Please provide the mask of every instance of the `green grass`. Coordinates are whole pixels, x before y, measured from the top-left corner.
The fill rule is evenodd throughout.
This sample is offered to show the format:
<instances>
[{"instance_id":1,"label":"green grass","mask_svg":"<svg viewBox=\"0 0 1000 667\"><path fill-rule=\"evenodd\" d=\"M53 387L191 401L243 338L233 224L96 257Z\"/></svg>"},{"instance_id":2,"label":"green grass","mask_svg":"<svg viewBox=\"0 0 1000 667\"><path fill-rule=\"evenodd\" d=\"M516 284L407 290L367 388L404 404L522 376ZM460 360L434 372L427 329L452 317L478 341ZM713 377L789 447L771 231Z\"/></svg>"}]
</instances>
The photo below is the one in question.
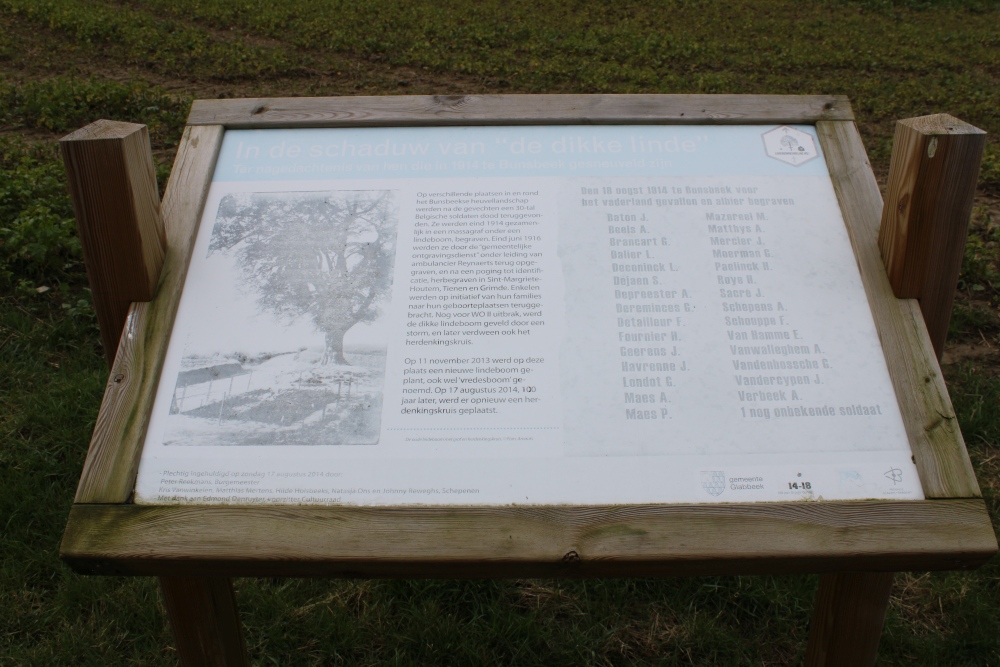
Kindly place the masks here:
<instances>
[{"instance_id":1,"label":"green grass","mask_svg":"<svg viewBox=\"0 0 1000 667\"><path fill-rule=\"evenodd\" d=\"M0 183L0 242L5 257L0 268L0 284L23 293L50 282L61 284L79 277L82 266L81 247L75 235L72 209L66 197L64 175L51 146L28 146L17 140L0 140L0 163L5 177Z\"/></svg>"},{"instance_id":2,"label":"green grass","mask_svg":"<svg viewBox=\"0 0 1000 667\"><path fill-rule=\"evenodd\" d=\"M113 116L117 120L144 123L149 129L152 142L166 147L175 146L183 129L191 99L172 97L141 81L124 83L93 78L85 80L56 77L39 81L29 81L17 86L0 81L0 123L64 134L76 129L96 118Z\"/></svg>"},{"instance_id":3,"label":"green grass","mask_svg":"<svg viewBox=\"0 0 1000 667\"><path fill-rule=\"evenodd\" d=\"M213 0L0 0L0 569L0 665L165 665L177 662L153 580L80 577L58 562L58 546L107 376L55 140L62 134L101 117L147 123L164 182L191 98L210 96L524 92L831 93L850 95L877 174L887 173L893 120L945 110L990 132L950 336L978 353L946 369L947 379L995 527L1000 524L1000 357L990 346L1000 345L1000 211L991 198L1000 196L1000 7L996 0L826 0L601 2L582 0L390 2ZM801 662L816 577L790 576L580 581L348 581L247 579L236 583L254 664L783 665ZM880 665L1000 665L1000 568L995 561L975 572L898 575L882 645Z\"/></svg>"}]
</instances>

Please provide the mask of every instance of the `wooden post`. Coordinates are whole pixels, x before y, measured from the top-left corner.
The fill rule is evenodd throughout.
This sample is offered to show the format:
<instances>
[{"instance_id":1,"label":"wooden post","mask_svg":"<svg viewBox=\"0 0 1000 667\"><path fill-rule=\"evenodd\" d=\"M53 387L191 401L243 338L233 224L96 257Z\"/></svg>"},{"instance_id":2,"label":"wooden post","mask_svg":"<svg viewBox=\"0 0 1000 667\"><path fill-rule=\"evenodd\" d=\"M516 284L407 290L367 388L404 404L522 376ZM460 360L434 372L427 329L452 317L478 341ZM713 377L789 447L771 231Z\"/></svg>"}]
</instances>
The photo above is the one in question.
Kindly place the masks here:
<instances>
[{"instance_id":1,"label":"wooden post","mask_svg":"<svg viewBox=\"0 0 1000 667\"><path fill-rule=\"evenodd\" d=\"M81 243L106 357L111 366L130 305L134 301L149 301L155 293L166 248L165 234L159 210L160 203L147 129L144 125L104 120L99 120L64 137L60 142Z\"/></svg>"},{"instance_id":2,"label":"wooden post","mask_svg":"<svg viewBox=\"0 0 1000 667\"><path fill-rule=\"evenodd\" d=\"M883 209L878 242L893 291L898 298L916 298L920 302L922 314L938 359L942 354L953 305L954 293L963 256L969 220L986 133L949 115L937 114L897 122L887 196ZM874 664L892 584L893 573L844 573L824 575L820 581L805 662L810 667Z\"/></svg>"},{"instance_id":3,"label":"wooden post","mask_svg":"<svg viewBox=\"0 0 1000 667\"><path fill-rule=\"evenodd\" d=\"M936 354L941 358L951 315L985 140L986 133L945 113L898 121L896 128L887 195L882 214L878 244L896 298L917 298ZM833 573L822 576L816 600L805 663L809 667L844 665L874 665L891 590L893 573Z\"/></svg>"},{"instance_id":4,"label":"wooden post","mask_svg":"<svg viewBox=\"0 0 1000 667\"><path fill-rule=\"evenodd\" d=\"M918 299L935 352L941 358L953 306L954 294L963 257L968 227L986 135L983 131L945 113L898 121L896 128L887 195L882 214L879 246L896 297Z\"/></svg>"},{"instance_id":5,"label":"wooden post","mask_svg":"<svg viewBox=\"0 0 1000 667\"><path fill-rule=\"evenodd\" d=\"M186 577L174 576L159 578L178 653L182 667L242 667L249 664L235 597L230 579L222 577Z\"/></svg>"},{"instance_id":6,"label":"wooden post","mask_svg":"<svg viewBox=\"0 0 1000 667\"><path fill-rule=\"evenodd\" d=\"M893 573L840 573L823 575L818 590L805 659L805 667L837 667L841 666L866 667L874 665L893 581Z\"/></svg>"},{"instance_id":7,"label":"wooden post","mask_svg":"<svg viewBox=\"0 0 1000 667\"><path fill-rule=\"evenodd\" d=\"M160 203L147 128L141 124L100 120L64 137L60 143L66 169L80 238L107 361L111 367L132 301L149 301L155 294L166 250L165 232L159 209ZM249 664L231 581L223 577L160 577L160 581L181 664L187 667L242 667Z\"/></svg>"}]
</instances>

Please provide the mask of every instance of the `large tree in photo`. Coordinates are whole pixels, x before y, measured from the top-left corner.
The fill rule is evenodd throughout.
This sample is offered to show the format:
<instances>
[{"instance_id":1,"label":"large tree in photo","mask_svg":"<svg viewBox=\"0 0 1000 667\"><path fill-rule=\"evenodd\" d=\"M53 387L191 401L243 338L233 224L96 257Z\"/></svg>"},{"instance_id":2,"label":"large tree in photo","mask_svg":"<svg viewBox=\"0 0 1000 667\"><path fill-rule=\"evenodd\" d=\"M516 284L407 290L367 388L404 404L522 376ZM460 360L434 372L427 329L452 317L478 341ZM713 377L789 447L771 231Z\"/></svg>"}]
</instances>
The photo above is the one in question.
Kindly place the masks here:
<instances>
[{"instance_id":1,"label":"large tree in photo","mask_svg":"<svg viewBox=\"0 0 1000 667\"><path fill-rule=\"evenodd\" d=\"M396 242L397 213L392 191L343 191L331 192L260 193L226 196L220 204L209 252L234 251L246 284L256 292L258 306L279 315L310 318L327 339L323 363L346 364L343 348L345 334L357 323L371 321L379 314L378 306L390 293Z\"/></svg>"}]
</instances>

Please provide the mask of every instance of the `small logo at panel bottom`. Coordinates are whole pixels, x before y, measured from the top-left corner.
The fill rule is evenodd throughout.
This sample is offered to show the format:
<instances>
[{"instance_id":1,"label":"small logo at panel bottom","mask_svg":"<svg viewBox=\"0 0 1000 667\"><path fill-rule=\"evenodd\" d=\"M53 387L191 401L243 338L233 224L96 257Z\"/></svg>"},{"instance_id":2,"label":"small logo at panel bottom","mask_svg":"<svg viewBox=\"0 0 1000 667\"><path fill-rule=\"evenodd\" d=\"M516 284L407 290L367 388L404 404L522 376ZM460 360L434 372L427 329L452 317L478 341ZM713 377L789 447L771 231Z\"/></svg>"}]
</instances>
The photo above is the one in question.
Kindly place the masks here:
<instances>
[{"instance_id":1,"label":"small logo at panel bottom","mask_svg":"<svg viewBox=\"0 0 1000 667\"><path fill-rule=\"evenodd\" d=\"M703 489L712 496L718 496L722 494L725 489L726 480L724 471L702 471L701 474Z\"/></svg>"}]
</instances>

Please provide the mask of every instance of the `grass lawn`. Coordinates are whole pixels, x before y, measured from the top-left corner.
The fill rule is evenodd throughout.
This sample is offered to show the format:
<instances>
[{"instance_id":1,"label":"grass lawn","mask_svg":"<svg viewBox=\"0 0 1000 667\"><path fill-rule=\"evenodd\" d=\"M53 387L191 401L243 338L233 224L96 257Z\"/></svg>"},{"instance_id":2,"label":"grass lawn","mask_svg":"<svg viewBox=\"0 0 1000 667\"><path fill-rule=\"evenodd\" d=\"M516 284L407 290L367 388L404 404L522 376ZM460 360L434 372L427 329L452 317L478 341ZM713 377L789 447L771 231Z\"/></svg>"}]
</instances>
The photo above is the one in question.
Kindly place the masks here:
<instances>
[{"instance_id":1,"label":"grass lawn","mask_svg":"<svg viewBox=\"0 0 1000 667\"><path fill-rule=\"evenodd\" d=\"M943 369L995 527L1000 524L1000 69L1000 3L996 0L751 0L574 1L341 0L0 0L0 665L169 665L177 662L155 581L77 576L60 563L56 553L102 395L106 370L55 140L98 117L141 122L149 127L163 187L192 98L320 95L537 92L846 94L850 97L877 176L886 181L894 120L945 111L990 132ZM371 581L248 579L236 581L252 661L259 665L396 664L429 665L787 665L802 661L816 577L789 576L619 580ZM909 573L897 575L878 664L1000 666L1000 558L972 573Z\"/></svg>"}]
</instances>

